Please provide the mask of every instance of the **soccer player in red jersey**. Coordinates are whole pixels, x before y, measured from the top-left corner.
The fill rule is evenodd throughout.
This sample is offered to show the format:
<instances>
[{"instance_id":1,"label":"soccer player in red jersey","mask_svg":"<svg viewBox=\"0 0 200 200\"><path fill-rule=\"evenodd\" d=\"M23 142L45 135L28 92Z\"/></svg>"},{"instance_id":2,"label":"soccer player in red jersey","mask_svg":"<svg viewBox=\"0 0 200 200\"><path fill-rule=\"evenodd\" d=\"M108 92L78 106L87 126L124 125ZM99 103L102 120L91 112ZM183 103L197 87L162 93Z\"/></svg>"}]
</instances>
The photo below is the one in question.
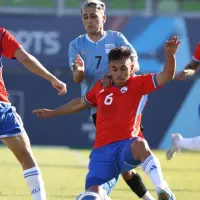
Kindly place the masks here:
<instances>
[{"instance_id":1,"label":"soccer player in red jersey","mask_svg":"<svg viewBox=\"0 0 200 200\"><path fill-rule=\"evenodd\" d=\"M107 200L107 196L116 184L120 174L125 171L128 171L141 165L143 170L150 179L155 187L159 200L176 200L163 177L161 168L158 160L151 151L146 141L138 136L140 132L141 114L146 102L146 95L163 85L174 78L176 66L175 55L180 42L176 36L170 41L167 41L165 45L166 62L162 72L155 74L150 74L138 76L131 76L130 73L133 69L136 62L131 62L131 50L127 47L123 47L112 49L108 55L109 65L109 69L112 76L114 84L108 88L103 88L101 81L98 81L94 87L84 97L75 99L63 106L54 110L42 109L33 110L33 113L42 118L47 118L65 114L69 114L80 111L91 106L97 106L97 119L95 144L90 156L89 171L87 175L85 184L86 192L78 196L76 200L98 200L97 196L102 199ZM87 193L89 191L94 193Z\"/></svg>"},{"instance_id":2,"label":"soccer player in red jersey","mask_svg":"<svg viewBox=\"0 0 200 200\"><path fill-rule=\"evenodd\" d=\"M108 53L110 49L123 46L127 46L131 49L133 54L136 55L136 51L123 35L122 33L115 31L109 30L104 32L104 25L106 21L106 6L104 2L100 0L86 0L81 7L81 12L82 22L85 28L86 33L78 37L70 42L68 54L69 56L69 65L71 70L72 68L74 83L80 84L81 92L81 96L84 96L96 83L100 79L104 78L103 84L105 87L111 85L112 81L111 77L108 73ZM121 174L123 178L126 183L135 194L142 200L155 200L148 191L144 184L142 179L140 175L134 170L124 172ZM96 124L96 106L89 109L95 126ZM84 66L80 67L78 63L81 58L84 60ZM135 64L134 71L139 70L139 64L138 67Z\"/></svg>"},{"instance_id":3,"label":"soccer player in red jersey","mask_svg":"<svg viewBox=\"0 0 200 200\"><path fill-rule=\"evenodd\" d=\"M13 153L17 159L20 163L24 171L24 177L32 195L33 200L46 200L46 196L43 179L42 178L41 172L35 159L31 149L30 142L20 117L16 112L16 110L11 104L8 97L8 94L5 87L2 75L3 66L1 61L1 57L4 56L8 58L15 58L19 60L24 66L34 73L38 75L51 82L53 87L57 89L60 95L66 94L66 84L59 80L46 69L42 65L37 59L25 51L21 45L19 44L11 33L5 29L1 27L0 30L0 119L1 123L0 130L0 139Z\"/></svg>"},{"instance_id":4,"label":"soccer player in red jersey","mask_svg":"<svg viewBox=\"0 0 200 200\"><path fill-rule=\"evenodd\" d=\"M175 154L182 149L185 149L195 151L200 151L200 136L191 138L183 138L183 136L179 133L173 133L172 136L172 144L166 153L166 157L168 160L172 159ZM179 73L177 77L178 80L184 80L185 78L193 76L196 73L200 66L200 42L199 42L195 49L193 56L193 58L190 63L186 66L184 70Z\"/></svg>"}]
</instances>

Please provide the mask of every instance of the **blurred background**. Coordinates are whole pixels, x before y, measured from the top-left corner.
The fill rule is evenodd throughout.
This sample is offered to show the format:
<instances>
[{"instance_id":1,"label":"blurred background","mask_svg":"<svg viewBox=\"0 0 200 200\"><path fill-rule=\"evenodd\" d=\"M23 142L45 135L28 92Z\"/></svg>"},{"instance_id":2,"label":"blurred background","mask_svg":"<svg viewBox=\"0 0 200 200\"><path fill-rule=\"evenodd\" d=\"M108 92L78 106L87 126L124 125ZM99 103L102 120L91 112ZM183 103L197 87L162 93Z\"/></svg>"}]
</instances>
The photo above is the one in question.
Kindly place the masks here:
<instances>
[{"instance_id":1,"label":"blurred background","mask_svg":"<svg viewBox=\"0 0 200 200\"><path fill-rule=\"evenodd\" d=\"M25 127L30 137L32 144L43 145L51 145L66 146L80 148L92 147L93 142L95 135L95 129L91 119L87 110L80 113L69 116L64 116L46 120L38 119L31 114L32 110L38 108L54 108L62 105L75 97L80 97L80 92L79 85L73 83L71 71L68 62L68 48L69 42L80 35L86 33L81 21L80 10L80 5L84 2L81 0L0 0L0 25L12 32L25 49L35 56L52 72L59 78L67 83L68 87L68 94L63 97L59 97L49 83L32 74L17 61L3 58L4 68L4 77L5 83L10 94L10 99L16 107L24 122ZM197 44L200 40L200 0L106 0L107 9L106 13L108 17L105 27L106 30L112 29L123 33L138 52L140 65L141 69L139 73L157 72L161 70L165 59L164 52L164 42L172 36L177 35L181 38L182 42L181 46L177 54L177 72L182 70L192 58L193 52ZM199 93L200 83L198 77L183 82L173 81L160 90L149 95L149 100L143 115L144 134L152 148L167 148L171 142L170 138L172 132L180 132L186 137L192 137L200 134L199 114L200 106L200 97Z\"/></svg>"}]
</instances>

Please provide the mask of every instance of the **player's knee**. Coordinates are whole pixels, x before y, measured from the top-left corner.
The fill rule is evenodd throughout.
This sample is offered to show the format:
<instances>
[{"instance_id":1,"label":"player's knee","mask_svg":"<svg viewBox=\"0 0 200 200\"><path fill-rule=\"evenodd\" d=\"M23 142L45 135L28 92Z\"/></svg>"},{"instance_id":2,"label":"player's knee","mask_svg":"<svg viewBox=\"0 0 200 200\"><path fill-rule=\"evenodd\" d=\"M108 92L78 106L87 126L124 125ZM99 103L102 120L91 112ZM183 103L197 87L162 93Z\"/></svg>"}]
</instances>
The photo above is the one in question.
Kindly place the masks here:
<instances>
[{"instance_id":1,"label":"player's knee","mask_svg":"<svg viewBox=\"0 0 200 200\"><path fill-rule=\"evenodd\" d=\"M122 175L123 179L126 180L131 180L132 179L134 175L132 171L125 171L127 172L123 172Z\"/></svg>"},{"instance_id":2,"label":"player's knee","mask_svg":"<svg viewBox=\"0 0 200 200\"><path fill-rule=\"evenodd\" d=\"M148 154L150 154L150 150L148 144L145 139L139 138L135 140L131 143L131 151L133 156L135 160L142 160L142 158Z\"/></svg>"}]
</instances>

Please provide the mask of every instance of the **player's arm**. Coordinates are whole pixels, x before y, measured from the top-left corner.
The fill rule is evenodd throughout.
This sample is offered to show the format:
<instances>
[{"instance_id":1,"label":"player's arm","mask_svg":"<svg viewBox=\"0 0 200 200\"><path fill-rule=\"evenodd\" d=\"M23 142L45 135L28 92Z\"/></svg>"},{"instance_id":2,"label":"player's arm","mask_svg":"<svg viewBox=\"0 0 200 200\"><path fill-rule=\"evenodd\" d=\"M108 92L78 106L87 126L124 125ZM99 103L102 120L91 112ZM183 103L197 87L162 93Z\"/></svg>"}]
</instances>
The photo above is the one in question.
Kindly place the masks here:
<instances>
[{"instance_id":1,"label":"player's arm","mask_svg":"<svg viewBox=\"0 0 200 200\"><path fill-rule=\"evenodd\" d=\"M162 72L155 74L157 73L148 74L139 76L135 76L135 78L134 79L137 86L138 87L139 87L137 91L141 94L139 95L145 95L157 89L161 86L165 84L174 78L176 67L176 65L175 54L177 50L180 43L177 36L174 36L171 41L166 41L165 46L166 61Z\"/></svg>"},{"instance_id":2,"label":"player's arm","mask_svg":"<svg viewBox=\"0 0 200 200\"><path fill-rule=\"evenodd\" d=\"M200 62L199 62L195 60L191 60L191 62L186 65L185 69L178 74L177 77L178 80L184 80L185 78L193 76L199 68L200 66Z\"/></svg>"},{"instance_id":3,"label":"player's arm","mask_svg":"<svg viewBox=\"0 0 200 200\"><path fill-rule=\"evenodd\" d=\"M132 50L133 56L138 58L137 52L136 51L133 47L128 41L124 35L122 33L118 32L118 36L120 44L118 45L122 46L126 46ZM133 74L139 71L140 67L139 69L139 63L137 62L138 63L134 63L134 68L132 74Z\"/></svg>"},{"instance_id":4,"label":"player's arm","mask_svg":"<svg viewBox=\"0 0 200 200\"><path fill-rule=\"evenodd\" d=\"M18 59L22 64L32 72L42 77L51 82L52 82L56 79L55 76L50 73L36 58L27 52L22 48L20 48L14 53L14 57Z\"/></svg>"},{"instance_id":5,"label":"player's arm","mask_svg":"<svg viewBox=\"0 0 200 200\"><path fill-rule=\"evenodd\" d=\"M77 56L75 60L74 59L73 72L73 78L75 83L79 84L84 80L85 76L85 71L84 62L80 55L78 53Z\"/></svg>"},{"instance_id":6,"label":"player's arm","mask_svg":"<svg viewBox=\"0 0 200 200\"><path fill-rule=\"evenodd\" d=\"M196 71L200 66L200 61L192 60L191 61L191 62L186 65L185 69L187 70L191 69L189 70L194 70L195 73Z\"/></svg>"},{"instance_id":7,"label":"player's arm","mask_svg":"<svg viewBox=\"0 0 200 200\"><path fill-rule=\"evenodd\" d=\"M96 91L99 86L99 81L92 89L92 90L87 93L84 97L77 98L71 101L63 106L53 110L45 109L37 109L32 112L34 114L38 117L41 118L49 118L57 116L59 116L67 114L72 114L80 111L86 108L91 107L96 105Z\"/></svg>"},{"instance_id":8,"label":"player's arm","mask_svg":"<svg viewBox=\"0 0 200 200\"><path fill-rule=\"evenodd\" d=\"M165 84L174 78L176 69L176 63L175 54L179 46L180 42L180 41L177 36L174 36L170 41L166 41L165 46L165 50L166 60L163 71L157 74L156 73L155 79L156 77L156 84L159 86L161 86Z\"/></svg>"},{"instance_id":9,"label":"player's arm","mask_svg":"<svg viewBox=\"0 0 200 200\"><path fill-rule=\"evenodd\" d=\"M69 102L63 106L55 109L54 110L46 109L37 109L32 112L34 114L38 117L41 118L50 118L54 117L68 114L72 114L80 111L86 108L90 107L90 105L85 101L83 97L79 97L81 98L77 98Z\"/></svg>"},{"instance_id":10,"label":"player's arm","mask_svg":"<svg viewBox=\"0 0 200 200\"><path fill-rule=\"evenodd\" d=\"M52 86L59 91L58 95L63 95L67 92L66 85L66 84L57 79L54 75L49 72L36 58L27 52L22 48L20 48L14 53L14 57L18 59L25 67L35 74L42 77L43 78L47 80L52 83Z\"/></svg>"},{"instance_id":11,"label":"player's arm","mask_svg":"<svg viewBox=\"0 0 200 200\"><path fill-rule=\"evenodd\" d=\"M183 80L187 77L189 77L193 76L200 67L200 43L198 43L197 47L195 49L194 53L193 58L190 62L190 63L187 64L184 70L178 73L177 78L179 80Z\"/></svg>"},{"instance_id":12,"label":"player's arm","mask_svg":"<svg viewBox=\"0 0 200 200\"><path fill-rule=\"evenodd\" d=\"M22 47L16 40L14 37L9 31L5 30L2 39L2 52L5 57L10 58L16 58L27 68L34 73L46 79L52 83L53 87L57 89L58 90L60 95L62 95L66 93L66 84L57 79L54 75L53 75L33 56L25 51Z\"/></svg>"},{"instance_id":13,"label":"player's arm","mask_svg":"<svg viewBox=\"0 0 200 200\"><path fill-rule=\"evenodd\" d=\"M69 64L72 70L73 74L73 79L75 83L79 84L84 80L85 76L85 70L84 63L74 43L74 41L70 43L69 48L68 54L69 56Z\"/></svg>"}]
</instances>

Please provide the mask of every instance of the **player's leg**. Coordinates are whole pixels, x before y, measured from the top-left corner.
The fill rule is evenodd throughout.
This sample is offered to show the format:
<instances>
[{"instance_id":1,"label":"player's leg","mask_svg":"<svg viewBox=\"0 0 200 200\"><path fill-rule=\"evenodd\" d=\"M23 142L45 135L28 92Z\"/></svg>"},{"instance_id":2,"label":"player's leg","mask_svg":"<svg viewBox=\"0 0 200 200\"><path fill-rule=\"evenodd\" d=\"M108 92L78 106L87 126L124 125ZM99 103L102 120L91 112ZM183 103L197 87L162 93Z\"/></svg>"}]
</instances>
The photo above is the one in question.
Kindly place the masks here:
<instances>
[{"instance_id":1,"label":"player's leg","mask_svg":"<svg viewBox=\"0 0 200 200\"><path fill-rule=\"evenodd\" d=\"M167 159L170 160L176 153L177 152L182 149L185 149L193 151L200 151L200 137L187 138L183 138L181 134L177 133L176 134L172 134L172 144L170 148L168 150L166 154Z\"/></svg>"},{"instance_id":2,"label":"player's leg","mask_svg":"<svg viewBox=\"0 0 200 200\"><path fill-rule=\"evenodd\" d=\"M123 172L122 175L123 178L126 183L135 194L140 198L144 200L150 200L154 199L151 195L147 190L147 189L144 184L141 177L135 170L130 170L132 171ZM94 125L96 126L97 113L96 115L96 113L92 115ZM143 127L140 128L143 129Z\"/></svg>"},{"instance_id":3,"label":"player's leg","mask_svg":"<svg viewBox=\"0 0 200 200\"><path fill-rule=\"evenodd\" d=\"M22 166L24 173L24 178L29 188L32 195L33 200L46 200L46 196L43 179L42 178L41 172L39 168L33 155L28 137L26 134L27 133L23 133L18 136L13 137L3 138L2 141L13 153Z\"/></svg>"},{"instance_id":4,"label":"player's leg","mask_svg":"<svg viewBox=\"0 0 200 200\"><path fill-rule=\"evenodd\" d=\"M126 145L125 144L123 150L121 153L121 160L120 158L121 170L123 171L131 167L133 168L136 167L141 161L142 168L143 170L150 179L155 187L158 197L159 200L174 200L175 198L173 194L169 188L166 182L163 177L161 167L159 161L152 153L145 139L139 138L134 138L130 140L129 140Z\"/></svg>"},{"instance_id":5,"label":"player's leg","mask_svg":"<svg viewBox=\"0 0 200 200\"><path fill-rule=\"evenodd\" d=\"M85 187L85 192L81 193L77 198L77 200L109 200L108 194L110 193L116 184L118 180L119 176L119 172L118 168L117 163L115 160L115 155L112 153L107 153L113 151L107 146L106 146L93 150L90 156L89 171L86 178ZM92 193L89 192L94 192Z\"/></svg>"},{"instance_id":6,"label":"player's leg","mask_svg":"<svg viewBox=\"0 0 200 200\"><path fill-rule=\"evenodd\" d=\"M178 140L176 144L178 149L185 149L193 151L200 151L200 136L196 137L190 138L182 138L179 140Z\"/></svg>"},{"instance_id":7,"label":"player's leg","mask_svg":"<svg viewBox=\"0 0 200 200\"><path fill-rule=\"evenodd\" d=\"M144 200L154 200L154 196L153 198L152 196L147 190L140 176L135 170L130 170L132 171L123 172L122 175L123 178L132 190L132 191L136 193L138 197ZM145 138L144 137L142 133L143 129L144 129L142 125L140 125L141 127L141 133L139 135L139 137Z\"/></svg>"},{"instance_id":8,"label":"player's leg","mask_svg":"<svg viewBox=\"0 0 200 200\"><path fill-rule=\"evenodd\" d=\"M134 193L140 198L144 200L155 200L152 196L147 190L144 184L140 175L134 170L130 170L130 171L123 172L122 175L122 176L124 180Z\"/></svg>"},{"instance_id":9,"label":"player's leg","mask_svg":"<svg viewBox=\"0 0 200 200\"><path fill-rule=\"evenodd\" d=\"M156 191L158 195L158 199L161 200L175 200L175 197L169 188L167 182L164 180L160 163L157 157L155 157L151 151L146 140L139 138L131 142L131 151L133 158L137 160L141 160L142 164L142 168L143 170L150 179L155 187Z\"/></svg>"},{"instance_id":10,"label":"player's leg","mask_svg":"<svg viewBox=\"0 0 200 200\"><path fill-rule=\"evenodd\" d=\"M3 122L4 122L3 127L1 130L3 129L3 130L0 134L0 138L3 143L11 150L17 159L20 163L24 171L24 177L27 184L31 192L33 199L34 200L46 200L46 196L44 186L44 184L40 170L33 155L30 145L30 142L28 137L23 127L23 125L21 119L17 114L14 109L14 108L10 106L1 118L4 117Z\"/></svg>"}]
</instances>

